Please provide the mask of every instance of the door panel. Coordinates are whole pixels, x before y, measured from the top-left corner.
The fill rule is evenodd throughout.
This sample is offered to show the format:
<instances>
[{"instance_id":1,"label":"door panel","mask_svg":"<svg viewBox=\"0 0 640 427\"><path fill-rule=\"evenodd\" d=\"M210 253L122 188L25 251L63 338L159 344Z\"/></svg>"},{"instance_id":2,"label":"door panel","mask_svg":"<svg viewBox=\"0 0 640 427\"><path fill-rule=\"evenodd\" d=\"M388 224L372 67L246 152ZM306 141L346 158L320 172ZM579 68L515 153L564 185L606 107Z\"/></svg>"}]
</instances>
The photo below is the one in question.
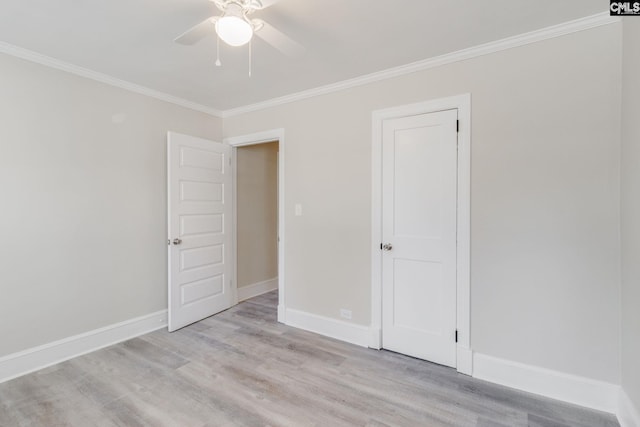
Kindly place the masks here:
<instances>
[{"instance_id":1,"label":"door panel","mask_svg":"<svg viewBox=\"0 0 640 427\"><path fill-rule=\"evenodd\" d=\"M223 257L224 245L212 245L214 246L209 246L185 250L181 251L180 256L180 271L183 272L190 270L208 267L214 267L223 263L224 259Z\"/></svg>"},{"instance_id":2,"label":"door panel","mask_svg":"<svg viewBox=\"0 0 640 427\"><path fill-rule=\"evenodd\" d=\"M440 320L442 316L442 289L440 285L442 281L442 263L429 262L401 259L396 259L394 263L394 325L401 328L421 333L442 334L442 326Z\"/></svg>"},{"instance_id":3,"label":"door panel","mask_svg":"<svg viewBox=\"0 0 640 427\"><path fill-rule=\"evenodd\" d=\"M442 164L435 159L442 159L442 148L440 143L442 128L438 127L424 127L396 130L394 136L394 178L393 182L394 200L394 234L398 236L417 237L439 237L441 233L442 220L441 207L439 203L442 199L443 188L442 183Z\"/></svg>"},{"instance_id":4,"label":"door panel","mask_svg":"<svg viewBox=\"0 0 640 427\"><path fill-rule=\"evenodd\" d=\"M231 173L229 165L230 147L214 142L175 133L168 133L168 194L169 254L169 330L173 331L228 308L233 304L230 283L231 234L226 225L231 213Z\"/></svg>"},{"instance_id":5,"label":"door panel","mask_svg":"<svg viewBox=\"0 0 640 427\"><path fill-rule=\"evenodd\" d=\"M391 245L391 249L383 252L383 322L382 345L388 349L449 366L455 366L456 360L455 327L456 323L456 212L457 172L457 109L383 121L383 242Z\"/></svg>"},{"instance_id":6,"label":"door panel","mask_svg":"<svg viewBox=\"0 0 640 427\"><path fill-rule=\"evenodd\" d=\"M181 215L180 220L180 233L184 236L201 236L209 234L217 234L223 232L223 214L210 214L208 215Z\"/></svg>"}]
</instances>

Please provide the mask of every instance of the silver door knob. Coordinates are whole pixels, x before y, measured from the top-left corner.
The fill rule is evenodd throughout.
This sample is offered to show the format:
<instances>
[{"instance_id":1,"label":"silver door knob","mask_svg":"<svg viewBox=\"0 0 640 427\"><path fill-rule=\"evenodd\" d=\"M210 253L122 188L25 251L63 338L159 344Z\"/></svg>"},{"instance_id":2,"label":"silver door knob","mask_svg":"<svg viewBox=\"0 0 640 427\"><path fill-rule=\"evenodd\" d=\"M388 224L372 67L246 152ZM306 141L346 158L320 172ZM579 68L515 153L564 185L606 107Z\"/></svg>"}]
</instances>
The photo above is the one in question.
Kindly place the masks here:
<instances>
[{"instance_id":1,"label":"silver door knob","mask_svg":"<svg viewBox=\"0 0 640 427\"><path fill-rule=\"evenodd\" d=\"M382 247L383 250L388 251L392 250L393 248L392 244L388 243L386 245L385 243Z\"/></svg>"},{"instance_id":2,"label":"silver door knob","mask_svg":"<svg viewBox=\"0 0 640 427\"><path fill-rule=\"evenodd\" d=\"M173 240L173 244L176 245L180 245L182 242L182 240L178 238L177 238Z\"/></svg>"}]
</instances>

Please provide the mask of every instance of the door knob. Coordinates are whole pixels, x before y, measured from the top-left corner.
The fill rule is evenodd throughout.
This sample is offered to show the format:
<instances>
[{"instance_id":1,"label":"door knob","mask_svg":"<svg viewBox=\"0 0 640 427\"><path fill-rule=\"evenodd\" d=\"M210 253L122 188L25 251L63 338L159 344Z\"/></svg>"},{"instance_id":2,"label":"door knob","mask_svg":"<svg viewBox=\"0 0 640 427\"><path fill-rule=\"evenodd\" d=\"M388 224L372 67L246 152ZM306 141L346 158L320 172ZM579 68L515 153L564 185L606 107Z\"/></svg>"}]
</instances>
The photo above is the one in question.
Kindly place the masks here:
<instances>
[{"instance_id":1,"label":"door knob","mask_svg":"<svg viewBox=\"0 0 640 427\"><path fill-rule=\"evenodd\" d=\"M180 245L182 242L182 240L178 238L176 238L173 240L173 244L176 245Z\"/></svg>"},{"instance_id":2,"label":"door knob","mask_svg":"<svg viewBox=\"0 0 640 427\"><path fill-rule=\"evenodd\" d=\"M393 248L392 244L388 243L386 245L385 243L382 247L383 250L388 251L392 250Z\"/></svg>"}]
</instances>

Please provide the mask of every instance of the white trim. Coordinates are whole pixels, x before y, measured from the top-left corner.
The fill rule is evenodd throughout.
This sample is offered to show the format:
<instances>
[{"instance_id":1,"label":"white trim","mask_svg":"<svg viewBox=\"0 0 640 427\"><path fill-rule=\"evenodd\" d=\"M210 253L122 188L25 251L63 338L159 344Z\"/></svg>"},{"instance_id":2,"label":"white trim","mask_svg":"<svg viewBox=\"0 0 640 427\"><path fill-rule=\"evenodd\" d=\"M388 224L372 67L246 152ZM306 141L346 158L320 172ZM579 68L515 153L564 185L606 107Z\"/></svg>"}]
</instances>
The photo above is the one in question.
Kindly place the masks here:
<instances>
[{"instance_id":1,"label":"white trim","mask_svg":"<svg viewBox=\"0 0 640 427\"><path fill-rule=\"evenodd\" d=\"M379 350L382 349L382 329L377 327L371 326L370 329L370 340L368 346L370 348Z\"/></svg>"},{"instance_id":2,"label":"white trim","mask_svg":"<svg viewBox=\"0 0 640 427\"><path fill-rule=\"evenodd\" d=\"M470 204L471 130L471 94L465 94L376 111L372 115L372 198L371 213L372 217L371 276L372 313L371 324L372 331L382 331L382 260L379 245L382 240L382 126L383 120L454 109L457 109L460 128L458 135L457 220L457 237L456 322L458 333L457 353L461 354L457 358L457 371L468 375L472 374L470 335L470 224L471 219ZM380 332L372 333L369 344L373 348L381 348Z\"/></svg>"},{"instance_id":3,"label":"white trim","mask_svg":"<svg viewBox=\"0 0 640 427\"><path fill-rule=\"evenodd\" d=\"M280 303L279 303L277 307L277 318L278 322L287 324L286 323L286 314L287 310L285 305Z\"/></svg>"},{"instance_id":4,"label":"white trim","mask_svg":"<svg viewBox=\"0 0 640 427\"><path fill-rule=\"evenodd\" d=\"M284 139L284 128L279 128L277 129L263 131L245 135L227 137L223 139L223 142L227 143L232 146L237 147L257 144L271 142L278 140Z\"/></svg>"},{"instance_id":5,"label":"white trim","mask_svg":"<svg viewBox=\"0 0 640 427\"><path fill-rule=\"evenodd\" d=\"M450 53L354 78L272 99L266 101L226 110L222 112L222 117L226 118L246 113L265 109L293 102L364 85L429 69L498 52L517 47L601 26L620 22L620 17L611 17L608 12L585 17L537 30Z\"/></svg>"},{"instance_id":6,"label":"white trim","mask_svg":"<svg viewBox=\"0 0 640 427\"><path fill-rule=\"evenodd\" d=\"M458 351L471 351L471 276L470 272L471 252L471 124L471 95L467 94L449 101L457 104L459 125L458 141L457 212L457 249L456 253L457 261L457 318L456 322L458 333ZM472 376L471 364L458 367L458 371Z\"/></svg>"},{"instance_id":7,"label":"white trim","mask_svg":"<svg viewBox=\"0 0 640 427\"><path fill-rule=\"evenodd\" d=\"M217 117L226 118L339 91L421 71L509 49L601 26L620 22L620 18L609 16L608 11L518 35L407 64L354 78L260 102L226 110L220 110L129 82L101 73L50 57L4 42L0 42L0 52L107 84Z\"/></svg>"},{"instance_id":8,"label":"white trim","mask_svg":"<svg viewBox=\"0 0 640 427\"><path fill-rule=\"evenodd\" d=\"M610 413L617 413L620 386L614 384L524 364L476 353L474 353L474 369L473 376L479 379L574 404Z\"/></svg>"},{"instance_id":9,"label":"white trim","mask_svg":"<svg viewBox=\"0 0 640 427\"><path fill-rule=\"evenodd\" d=\"M276 141L279 143L278 157L278 231L279 235L278 254L278 288L279 292L278 321L285 324L287 310L285 308L285 192L285 132L283 128L279 128L251 134L224 138L223 142L232 146L233 150L232 156L234 163L233 212L232 219L233 223L232 227L233 231L233 247L237 248L236 193L235 184L237 180L237 169L235 165L238 147ZM233 277L234 283L237 283L237 256L234 257Z\"/></svg>"},{"instance_id":10,"label":"white trim","mask_svg":"<svg viewBox=\"0 0 640 427\"><path fill-rule=\"evenodd\" d=\"M278 277L272 279L255 283L237 288L237 297L238 301L243 301L278 289Z\"/></svg>"},{"instance_id":11,"label":"white trim","mask_svg":"<svg viewBox=\"0 0 640 427\"><path fill-rule=\"evenodd\" d=\"M470 348L462 346L458 346L456 354L456 367L458 372L467 375L471 376L473 373L473 352Z\"/></svg>"},{"instance_id":12,"label":"white trim","mask_svg":"<svg viewBox=\"0 0 640 427\"><path fill-rule=\"evenodd\" d=\"M349 343L364 347L368 346L370 339L370 328L368 327L310 313L292 309L286 309L286 325L308 331Z\"/></svg>"},{"instance_id":13,"label":"white trim","mask_svg":"<svg viewBox=\"0 0 640 427\"><path fill-rule=\"evenodd\" d=\"M635 406L623 388L620 388L619 397L617 416L619 422L621 427L640 427L640 411Z\"/></svg>"},{"instance_id":14,"label":"white trim","mask_svg":"<svg viewBox=\"0 0 640 427\"><path fill-rule=\"evenodd\" d=\"M233 301L234 306L240 302L238 288L238 264L237 257L238 253L237 246L238 248L237 235L237 182L238 178L237 173L237 149L232 148L231 156L232 178L232 222L231 226L232 240L232 252L233 256L231 268L231 280L232 284L231 288Z\"/></svg>"},{"instance_id":15,"label":"white trim","mask_svg":"<svg viewBox=\"0 0 640 427\"><path fill-rule=\"evenodd\" d=\"M219 110L181 98L117 78L63 61L32 51L0 41L0 52L9 55L52 68L56 69L112 86L173 104L220 118L225 114Z\"/></svg>"},{"instance_id":16,"label":"white trim","mask_svg":"<svg viewBox=\"0 0 640 427\"><path fill-rule=\"evenodd\" d=\"M162 328L167 327L167 309L114 324L36 347L12 354L0 358L0 383L97 350Z\"/></svg>"}]
</instances>

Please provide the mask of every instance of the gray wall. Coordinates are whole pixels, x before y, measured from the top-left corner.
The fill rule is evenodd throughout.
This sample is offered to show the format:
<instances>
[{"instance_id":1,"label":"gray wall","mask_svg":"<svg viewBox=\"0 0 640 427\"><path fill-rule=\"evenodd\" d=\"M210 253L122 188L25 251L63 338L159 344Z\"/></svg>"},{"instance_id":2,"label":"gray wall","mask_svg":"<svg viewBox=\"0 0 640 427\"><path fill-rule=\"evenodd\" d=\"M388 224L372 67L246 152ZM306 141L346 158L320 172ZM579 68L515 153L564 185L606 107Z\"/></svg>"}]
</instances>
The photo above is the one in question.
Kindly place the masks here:
<instances>
[{"instance_id":1,"label":"gray wall","mask_svg":"<svg viewBox=\"0 0 640 427\"><path fill-rule=\"evenodd\" d=\"M242 287L273 279L278 276L277 248L278 202L278 142L273 142L237 148L237 269L237 279L238 287Z\"/></svg>"},{"instance_id":2,"label":"gray wall","mask_svg":"<svg viewBox=\"0 0 640 427\"><path fill-rule=\"evenodd\" d=\"M620 380L620 261L619 220L621 26L617 23L401 77L225 119L225 136L234 136L281 127L285 129L286 271L286 307L338 319L340 308L352 309L354 324L370 324L370 247L371 216L371 112L378 109L470 92L472 96L472 347L476 352L614 383ZM294 217L294 203L303 204L303 216Z\"/></svg>"},{"instance_id":3,"label":"gray wall","mask_svg":"<svg viewBox=\"0 0 640 427\"><path fill-rule=\"evenodd\" d=\"M610 25L328 95L226 119L226 137L280 127L286 130L287 307L337 319L341 308L352 309L354 324L370 324L370 246L370 202L371 112L378 109L468 92L472 93L472 347L481 353L611 382L619 382L621 369L624 387L639 407L638 328L640 234L637 160L640 152L638 132L638 50L630 41L639 39L638 23L625 23L624 97L621 103L621 25ZM0 195L0 230L5 241L0 251L1 291L0 356L166 308L166 130L171 130L220 141L222 122L206 115L0 54ZM622 368L620 364L620 206L622 206L623 290ZM624 104L622 170L620 166L620 105ZM294 202L303 204L302 217L293 216Z\"/></svg>"},{"instance_id":4,"label":"gray wall","mask_svg":"<svg viewBox=\"0 0 640 427\"><path fill-rule=\"evenodd\" d=\"M0 213L0 235L4 241L0 248L0 338L0 356L167 308L166 221L166 131L171 130L212 139L221 139L221 121L206 115L8 56L0 55L0 194L2 198Z\"/></svg>"},{"instance_id":5,"label":"gray wall","mask_svg":"<svg viewBox=\"0 0 640 427\"><path fill-rule=\"evenodd\" d=\"M640 209L640 49L640 21L636 18L624 18L624 43L622 109L622 229L622 381L623 387L635 405L636 410L640 410Z\"/></svg>"}]
</instances>

